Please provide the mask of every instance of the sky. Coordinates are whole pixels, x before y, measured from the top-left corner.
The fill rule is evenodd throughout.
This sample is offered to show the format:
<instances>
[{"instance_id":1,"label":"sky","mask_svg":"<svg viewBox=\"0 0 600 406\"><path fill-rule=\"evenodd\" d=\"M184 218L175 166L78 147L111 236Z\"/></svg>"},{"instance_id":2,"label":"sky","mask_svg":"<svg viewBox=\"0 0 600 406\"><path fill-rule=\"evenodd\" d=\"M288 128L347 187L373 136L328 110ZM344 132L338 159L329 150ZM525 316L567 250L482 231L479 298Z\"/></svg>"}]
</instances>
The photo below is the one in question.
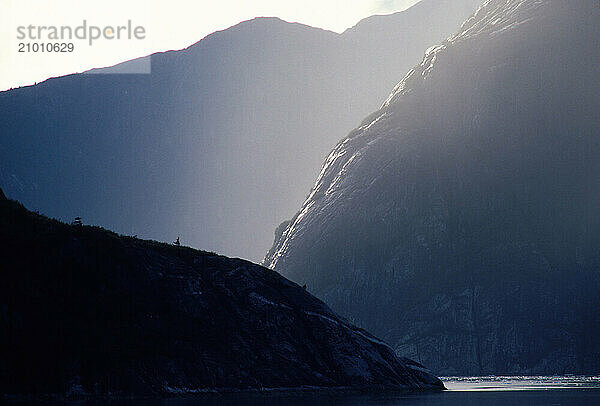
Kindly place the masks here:
<instances>
[{"instance_id":1,"label":"sky","mask_svg":"<svg viewBox=\"0 0 600 406\"><path fill-rule=\"evenodd\" d=\"M110 66L120 62L150 54L154 52L185 48L213 32L225 29L242 21L259 16L275 16L291 22L298 22L340 33L364 18L374 14L385 14L404 10L420 0L229 0L105 0L101 1L85 0L0 0L0 90L33 84L51 77L85 71L92 68ZM99 34L99 39L89 39ZM117 30L121 37L116 39ZM137 35L133 35L137 26Z\"/></svg>"}]
</instances>

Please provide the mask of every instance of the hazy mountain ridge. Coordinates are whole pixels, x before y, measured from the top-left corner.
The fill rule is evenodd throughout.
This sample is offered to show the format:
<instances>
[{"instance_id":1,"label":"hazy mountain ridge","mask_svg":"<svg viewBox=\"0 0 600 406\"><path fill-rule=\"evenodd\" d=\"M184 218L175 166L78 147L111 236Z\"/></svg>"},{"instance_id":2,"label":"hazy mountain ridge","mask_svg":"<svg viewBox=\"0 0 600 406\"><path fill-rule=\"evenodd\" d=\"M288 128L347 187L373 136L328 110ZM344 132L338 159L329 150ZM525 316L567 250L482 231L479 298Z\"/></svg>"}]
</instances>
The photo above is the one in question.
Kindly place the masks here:
<instances>
[{"instance_id":1,"label":"hazy mountain ridge","mask_svg":"<svg viewBox=\"0 0 600 406\"><path fill-rule=\"evenodd\" d=\"M593 213L600 202L597 181L600 168L599 78L593 69L600 61L598 49L600 11L594 2L490 0L449 40L428 50L426 57L400 82L382 108L368 118L335 147L327 159L308 198L266 256L264 263L299 283L306 283L310 291L329 303L336 310L387 339L402 353L424 362L439 374L597 373L600 368L600 350L596 341L600 319L591 309L598 307L600 258L595 247L600 238L600 224Z\"/></svg>"},{"instance_id":2,"label":"hazy mountain ridge","mask_svg":"<svg viewBox=\"0 0 600 406\"><path fill-rule=\"evenodd\" d=\"M0 395L56 395L60 397L144 395L196 395L204 392L302 388L364 390L443 389L442 383L419 364L407 359L399 359L387 344L335 315L325 304L275 272L246 261L233 259L206 252L122 236L94 227L70 226L30 212L16 202L7 200L0 189L0 255L2 262L0 293Z\"/></svg>"},{"instance_id":3,"label":"hazy mountain ridge","mask_svg":"<svg viewBox=\"0 0 600 406\"><path fill-rule=\"evenodd\" d=\"M425 48L450 35L475 8L474 0L423 0L418 6L394 15L376 17L377 25L365 21L342 35L273 18L254 19L213 34L185 50L152 55L152 75L74 75L53 79L34 86L0 93L0 184L8 193L35 210L68 221L78 215L88 222L126 233L170 242L179 236L187 244L242 257L259 259L272 241L272 230L302 202L327 151L363 117L378 107L396 82L423 53Z\"/></svg>"}]
</instances>

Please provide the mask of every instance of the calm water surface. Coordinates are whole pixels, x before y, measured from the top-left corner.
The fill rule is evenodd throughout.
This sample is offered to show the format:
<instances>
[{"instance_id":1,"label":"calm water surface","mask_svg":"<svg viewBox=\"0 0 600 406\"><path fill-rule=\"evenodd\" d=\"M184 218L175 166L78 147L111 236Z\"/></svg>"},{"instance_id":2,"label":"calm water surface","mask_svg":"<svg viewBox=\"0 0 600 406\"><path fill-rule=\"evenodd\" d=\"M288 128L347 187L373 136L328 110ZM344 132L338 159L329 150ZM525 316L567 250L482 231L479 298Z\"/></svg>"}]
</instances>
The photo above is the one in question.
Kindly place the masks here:
<instances>
[{"instance_id":1,"label":"calm water surface","mask_svg":"<svg viewBox=\"0 0 600 406\"><path fill-rule=\"evenodd\" d=\"M448 390L440 393L422 393L398 395L339 395L316 393L299 395L281 394L259 395L229 395L210 398L151 400L129 400L94 402L76 402L60 403L64 405L92 405L135 406L143 405L156 406L186 406L205 405L210 406L233 405L250 406L315 405L368 406L372 405L401 406L421 405L426 406L473 406L477 405L502 406L600 406L600 377L476 377L471 378L444 378L445 384Z\"/></svg>"}]
</instances>

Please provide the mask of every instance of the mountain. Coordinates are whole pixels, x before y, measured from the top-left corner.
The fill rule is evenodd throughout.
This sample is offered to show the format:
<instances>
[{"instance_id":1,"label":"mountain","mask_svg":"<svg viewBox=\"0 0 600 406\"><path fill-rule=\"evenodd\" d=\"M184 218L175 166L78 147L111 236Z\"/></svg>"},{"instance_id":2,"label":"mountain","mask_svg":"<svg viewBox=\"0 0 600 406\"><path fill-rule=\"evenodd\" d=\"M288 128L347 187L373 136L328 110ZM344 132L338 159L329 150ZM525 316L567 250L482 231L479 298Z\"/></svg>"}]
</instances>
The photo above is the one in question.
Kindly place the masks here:
<instances>
[{"instance_id":1,"label":"mountain","mask_svg":"<svg viewBox=\"0 0 600 406\"><path fill-rule=\"evenodd\" d=\"M489 0L454 36L429 50L423 60L398 84L383 106L336 146L326 160L311 193L293 219L278 229L275 243L263 263L303 285L338 312L390 342L400 355L410 356L443 375L599 373L600 369L600 251L600 219L596 213L600 203L600 77L596 71L600 63L600 10L597 1L535 0Z\"/></svg>"},{"instance_id":2,"label":"mountain","mask_svg":"<svg viewBox=\"0 0 600 406\"><path fill-rule=\"evenodd\" d=\"M68 222L80 215L85 221L131 235L171 242L179 236L186 244L259 261L273 240L273 229L302 203L327 152L368 113L372 112L425 49L452 34L482 0L424 0L411 9L391 15L370 17L342 35L273 18L258 18L215 33L184 50L151 55L151 75L81 74L52 79L37 85L0 93L0 185L8 194L33 209Z\"/></svg>"},{"instance_id":3,"label":"mountain","mask_svg":"<svg viewBox=\"0 0 600 406\"><path fill-rule=\"evenodd\" d=\"M275 272L243 260L226 258L212 253L120 236L96 227L68 225L31 213L18 203L4 199L0 200L0 256L2 264L0 291L0 395L32 395L53 394L72 396L85 395L181 395L216 390L244 390L305 387L367 389L443 389L443 384L420 365L407 359L398 359L388 345L335 315L325 304Z\"/></svg>"}]
</instances>

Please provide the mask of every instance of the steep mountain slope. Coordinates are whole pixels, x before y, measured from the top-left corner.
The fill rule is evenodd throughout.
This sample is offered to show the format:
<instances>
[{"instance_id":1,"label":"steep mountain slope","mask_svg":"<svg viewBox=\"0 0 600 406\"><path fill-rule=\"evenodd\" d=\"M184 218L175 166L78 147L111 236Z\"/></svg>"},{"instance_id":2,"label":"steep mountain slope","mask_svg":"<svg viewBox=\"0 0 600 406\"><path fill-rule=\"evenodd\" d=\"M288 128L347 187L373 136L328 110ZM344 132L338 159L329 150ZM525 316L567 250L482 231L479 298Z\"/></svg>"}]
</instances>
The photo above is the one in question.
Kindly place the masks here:
<instances>
[{"instance_id":1,"label":"steep mountain slope","mask_svg":"<svg viewBox=\"0 0 600 406\"><path fill-rule=\"evenodd\" d=\"M600 9L597 1L535 0L490 0L464 24L459 33L428 52L424 60L403 79L383 106L336 146L327 159L312 191L295 218L278 230L278 237L264 263L307 288L337 311L392 343L399 353L424 362L439 374L599 373L600 369L600 271L600 219L596 210L600 207L600 78L596 70L600 62Z\"/></svg>"},{"instance_id":2,"label":"steep mountain slope","mask_svg":"<svg viewBox=\"0 0 600 406\"><path fill-rule=\"evenodd\" d=\"M81 215L88 223L101 225L123 233L170 242L179 236L186 244L204 247L218 252L259 260L272 242L274 227L302 203L328 150L363 117L377 108L398 80L423 53L426 48L453 33L482 0L425 0L417 6L398 14L370 18L341 35L272 18L258 18L207 37L186 50L152 55L152 75L76 75L50 80L36 86L0 93L0 187L29 207L65 221Z\"/></svg>"},{"instance_id":3,"label":"steep mountain slope","mask_svg":"<svg viewBox=\"0 0 600 406\"><path fill-rule=\"evenodd\" d=\"M0 394L64 394L68 395L145 394L185 394L214 389L219 390L300 387L304 386L405 389L441 389L444 385L418 364L406 359L398 359L391 348L368 333L351 325L331 312L327 306L301 288L272 271L245 261L231 259L204 252L120 236L97 228L66 225L29 212L20 205L4 198L0 200Z\"/></svg>"}]
</instances>

